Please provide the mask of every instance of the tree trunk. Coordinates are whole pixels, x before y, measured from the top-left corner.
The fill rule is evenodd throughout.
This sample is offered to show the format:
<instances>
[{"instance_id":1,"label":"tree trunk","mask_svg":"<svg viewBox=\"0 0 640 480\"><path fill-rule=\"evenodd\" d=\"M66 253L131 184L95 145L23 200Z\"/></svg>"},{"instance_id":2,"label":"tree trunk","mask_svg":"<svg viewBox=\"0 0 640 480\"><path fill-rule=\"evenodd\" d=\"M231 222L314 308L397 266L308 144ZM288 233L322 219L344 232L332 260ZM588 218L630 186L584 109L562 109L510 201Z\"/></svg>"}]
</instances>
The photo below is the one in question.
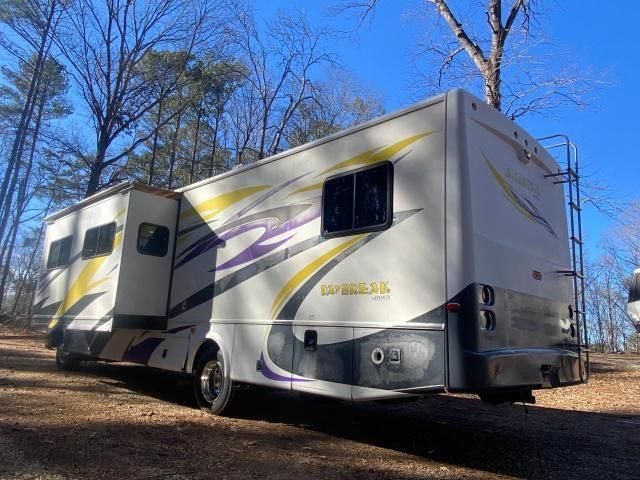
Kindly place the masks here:
<instances>
[{"instance_id":1,"label":"tree trunk","mask_svg":"<svg viewBox=\"0 0 640 480\"><path fill-rule=\"evenodd\" d=\"M176 127L172 139L172 141L169 170L168 186L169 190L173 188L173 177L175 165L176 157L177 144L181 122L181 117L183 113L179 112L176 121Z\"/></svg>"},{"instance_id":2,"label":"tree trunk","mask_svg":"<svg viewBox=\"0 0 640 480\"><path fill-rule=\"evenodd\" d=\"M6 261L0 282L0 310L4 304L4 298L6 285L11 265L11 260L19 228L20 222L26 206L25 202L28 185L30 179L37 142L41 125L41 122L47 97L47 90L46 86L41 95L33 134L29 158L24 176L18 192L17 202L16 202L14 222L12 228L9 245L7 251Z\"/></svg>"},{"instance_id":3,"label":"tree trunk","mask_svg":"<svg viewBox=\"0 0 640 480\"><path fill-rule=\"evenodd\" d=\"M98 191L100 180L101 175L103 170L102 163L103 160L96 159L91 165L89 180L87 186L85 193L85 198L89 197Z\"/></svg>"},{"instance_id":4,"label":"tree trunk","mask_svg":"<svg viewBox=\"0 0 640 480\"><path fill-rule=\"evenodd\" d=\"M199 137L201 118L201 112L198 110L195 136L190 168L190 178L189 183L194 183L195 166Z\"/></svg>"},{"instance_id":5,"label":"tree trunk","mask_svg":"<svg viewBox=\"0 0 640 480\"><path fill-rule=\"evenodd\" d=\"M16 215L11 229L10 230L10 238L7 249L6 254L6 259L5 268L3 269L2 276L0 282L0 312L4 304L5 296L5 291L6 285L11 269L11 261L19 227L19 217L16 212Z\"/></svg>"},{"instance_id":6,"label":"tree trunk","mask_svg":"<svg viewBox=\"0 0 640 480\"><path fill-rule=\"evenodd\" d=\"M21 166L21 158L20 161L16 162L12 171L7 173L6 177L11 179L8 191L6 192L5 203L0 214L0 242L4 240L4 235L14 206L13 203L14 194L18 179ZM21 157L22 151L20 155Z\"/></svg>"},{"instance_id":7,"label":"tree trunk","mask_svg":"<svg viewBox=\"0 0 640 480\"><path fill-rule=\"evenodd\" d=\"M105 161L107 150L109 143L109 130L108 126L111 120L108 116L104 121L98 132L98 135L96 151L96 156L94 160L91 164L90 174L85 195L85 199L98 191L100 187L100 181L105 165Z\"/></svg>"},{"instance_id":8,"label":"tree trunk","mask_svg":"<svg viewBox=\"0 0 640 480\"><path fill-rule=\"evenodd\" d=\"M13 304L11 313L14 314L16 313L20 298L26 282L27 277L29 273L33 267L33 263L36 257L36 254L30 256L25 272L23 276L20 280L19 284ZM40 227L35 245L37 249L40 244L44 230L44 223Z\"/></svg>"},{"instance_id":9,"label":"tree trunk","mask_svg":"<svg viewBox=\"0 0 640 480\"><path fill-rule=\"evenodd\" d=\"M24 275L20 282L12 309L12 313L16 312L19 300L25 285L26 279L31 269L36 258L35 254L30 257L30 258ZM42 214L45 218L50 211L57 189L60 164L58 166L55 173L53 188L47 204ZM40 226L35 244L37 249L40 246L45 226L43 222ZM26 304L29 306L28 315L32 315L33 301L33 297L35 293L35 289L31 293L31 298L27 300Z\"/></svg>"},{"instance_id":10,"label":"tree trunk","mask_svg":"<svg viewBox=\"0 0 640 480\"><path fill-rule=\"evenodd\" d=\"M153 179L155 171L155 163L157 152L157 148L160 128L162 117L163 100L161 96L158 105L158 111L155 128L153 140L152 152L152 156L150 162L149 169L148 184L151 185L153 184Z\"/></svg>"},{"instance_id":11,"label":"tree trunk","mask_svg":"<svg viewBox=\"0 0 640 480\"><path fill-rule=\"evenodd\" d=\"M215 158L217 147L217 138L219 126L219 118L217 114L216 117L215 122L215 127L213 133L213 143L211 153L211 157L209 169L209 177L212 177L215 165Z\"/></svg>"},{"instance_id":12,"label":"tree trunk","mask_svg":"<svg viewBox=\"0 0 640 480\"><path fill-rule=\"evenodd\" d=\"M259 147L258 156L258 160L264 159L264 155L266 139L266 133L268 122L268 111L265 105L265 109L263 114L262 121Z\"/></svg>"},{"instance_id":13,"label":"tree trunk","mask_svg":"<svg viewBox=\"0 0 640 480\"><path fill-rule=\"evenodd\" d=\"M43 68L47 53L47 43L57 2L52 0L50 10L49 10L38 51L36 62L25 102L17 128L10 156L8 160L4 179L0 188L0 210L4 208L8 204L12 204L12 199L7 198L7 190L9 189L11 178L11 172L16 171L16 164L20 162L28 127L31 123L31 119L35 106L35 99L38 93ZM1 239L5 231L0 231L0 237ZM3 224L0 228L3 230L7 227Z\"/></svg>"}]
</instances>

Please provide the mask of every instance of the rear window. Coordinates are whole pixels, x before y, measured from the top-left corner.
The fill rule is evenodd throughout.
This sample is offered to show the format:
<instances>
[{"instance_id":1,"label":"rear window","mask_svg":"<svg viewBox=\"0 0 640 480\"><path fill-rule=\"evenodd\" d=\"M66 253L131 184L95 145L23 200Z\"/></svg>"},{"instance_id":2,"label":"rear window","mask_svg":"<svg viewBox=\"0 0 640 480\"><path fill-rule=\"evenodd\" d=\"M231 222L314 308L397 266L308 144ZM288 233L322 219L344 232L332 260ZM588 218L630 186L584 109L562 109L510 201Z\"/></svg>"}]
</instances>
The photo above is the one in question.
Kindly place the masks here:
<instances>
[{"instance_id":1,"label":"rear window","mask_svg":"<svg viewBox=\"0 0 640 480\"><path fill-rule=\"evenodd\" d=\"M72 243L72 235L64 238L51 242L49 249L47 260L46 268L49 269L59 268L67 265L69 261Z\"/></svg>"},{"instance_id":2,"label":"rear window","mask_svg":"<svg viewBox=\"0 0 640 480\"><path fill-rule=\"evenodd\" d=\"M144 255L163 257L167 254L169 241L169 229L165 226L148 223L141 223L138 230L137 247L138 252Z\"/></svg>"},{"instance_id":3,"label":"rear window","mask_svg":"<svg viewBox=\"0 0 640 480\"><path fill-rule=\"evenodd\" d=\"M117 223L113 222L108 224L103 225L87 230L85 235L82 254L82 258L85 259L99 256L108 255L112 252L114 243L116 224Z\"/></svg>"}]
</instances>

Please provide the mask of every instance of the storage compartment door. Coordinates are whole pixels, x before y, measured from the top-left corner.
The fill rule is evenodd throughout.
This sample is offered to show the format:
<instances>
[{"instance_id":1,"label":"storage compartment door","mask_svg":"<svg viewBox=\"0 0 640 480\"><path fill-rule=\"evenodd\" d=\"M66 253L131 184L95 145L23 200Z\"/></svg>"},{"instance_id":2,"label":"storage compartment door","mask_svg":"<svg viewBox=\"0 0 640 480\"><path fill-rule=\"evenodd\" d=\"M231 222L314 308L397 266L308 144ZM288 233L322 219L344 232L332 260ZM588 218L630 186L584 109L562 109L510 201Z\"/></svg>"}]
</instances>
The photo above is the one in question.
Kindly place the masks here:
<instances>
[{"instance_id":1,"label":"storage compartment door","mask_svg":"<svg viewBox=\"0 0 640 480\"><path fill-rule=\"evenodd\" d=\"M294 327L294 338L292 389L325 395L336 398L351 399L351 387L353 379L353 328L347 327L324 327L299 325Z\"/></svg>"}]
</instances>

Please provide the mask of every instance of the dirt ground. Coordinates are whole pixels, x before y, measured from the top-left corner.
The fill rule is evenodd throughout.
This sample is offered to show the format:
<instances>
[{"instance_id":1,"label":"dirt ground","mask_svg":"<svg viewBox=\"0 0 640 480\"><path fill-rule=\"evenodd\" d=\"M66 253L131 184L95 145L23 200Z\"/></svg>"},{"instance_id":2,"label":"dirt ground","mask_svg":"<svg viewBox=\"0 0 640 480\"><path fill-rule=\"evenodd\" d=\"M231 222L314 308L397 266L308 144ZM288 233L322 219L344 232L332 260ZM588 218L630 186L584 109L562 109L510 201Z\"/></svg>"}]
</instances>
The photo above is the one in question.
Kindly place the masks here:
<instances>
[{"instance_id":1,"label":"dirt ground","mask_svg":"<svg viewBox=\"0 0 640 480\"><path fill-rule=\"evenodd\" d=\"M43 348L42 336L0 328L0 478L15 479L247 479L254 478L313 479L356 478L361 479L476 478L640 479L640 357L629 355L593 355L593 379L586 385L536 393L537 406L529 406L527 414L522 405L486 406L473 397L438 395L403 404L355 404L293 394L252 389L240 392L237 413L231 417L216 417L193 408L188 377L126 364L86 363L73 373L56 370L53 353Z\"/></svg>"}]
</instances>

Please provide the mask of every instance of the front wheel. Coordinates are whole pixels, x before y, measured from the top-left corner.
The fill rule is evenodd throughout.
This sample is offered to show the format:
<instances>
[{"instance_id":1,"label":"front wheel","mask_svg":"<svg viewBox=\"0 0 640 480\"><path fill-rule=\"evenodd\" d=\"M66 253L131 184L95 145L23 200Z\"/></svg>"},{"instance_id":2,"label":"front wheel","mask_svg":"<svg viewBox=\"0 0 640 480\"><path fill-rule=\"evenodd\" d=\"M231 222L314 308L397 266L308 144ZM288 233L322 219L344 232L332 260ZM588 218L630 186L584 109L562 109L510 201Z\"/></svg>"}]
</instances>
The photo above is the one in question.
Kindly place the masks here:
<instances>
[{"instance_id":1,"label":"front wheel","mask_svg":"<svg viewBox=\"0 0 640 480\"><path fill-rule=\"evenodd\" d=\"M232 382L225 372L225 366L222 351L211 348L203 354L198 363L194 378L194 386L196 402L200 408L216 415L223 414L226 410L227 412L233 396Z\"/></svg>"},{"instance_id":2,"label":"front wheel","mask_svg":"<svg viewBox=\"0 0 640 480\"><path fill-rule=\"evenodd\" d=\"M80 359L77 357L69 353L63 351L63 344L56 346L56 363L57 367L61 370L73 370L77 368L80 363Z\"/></svg>"}]
</instances>

